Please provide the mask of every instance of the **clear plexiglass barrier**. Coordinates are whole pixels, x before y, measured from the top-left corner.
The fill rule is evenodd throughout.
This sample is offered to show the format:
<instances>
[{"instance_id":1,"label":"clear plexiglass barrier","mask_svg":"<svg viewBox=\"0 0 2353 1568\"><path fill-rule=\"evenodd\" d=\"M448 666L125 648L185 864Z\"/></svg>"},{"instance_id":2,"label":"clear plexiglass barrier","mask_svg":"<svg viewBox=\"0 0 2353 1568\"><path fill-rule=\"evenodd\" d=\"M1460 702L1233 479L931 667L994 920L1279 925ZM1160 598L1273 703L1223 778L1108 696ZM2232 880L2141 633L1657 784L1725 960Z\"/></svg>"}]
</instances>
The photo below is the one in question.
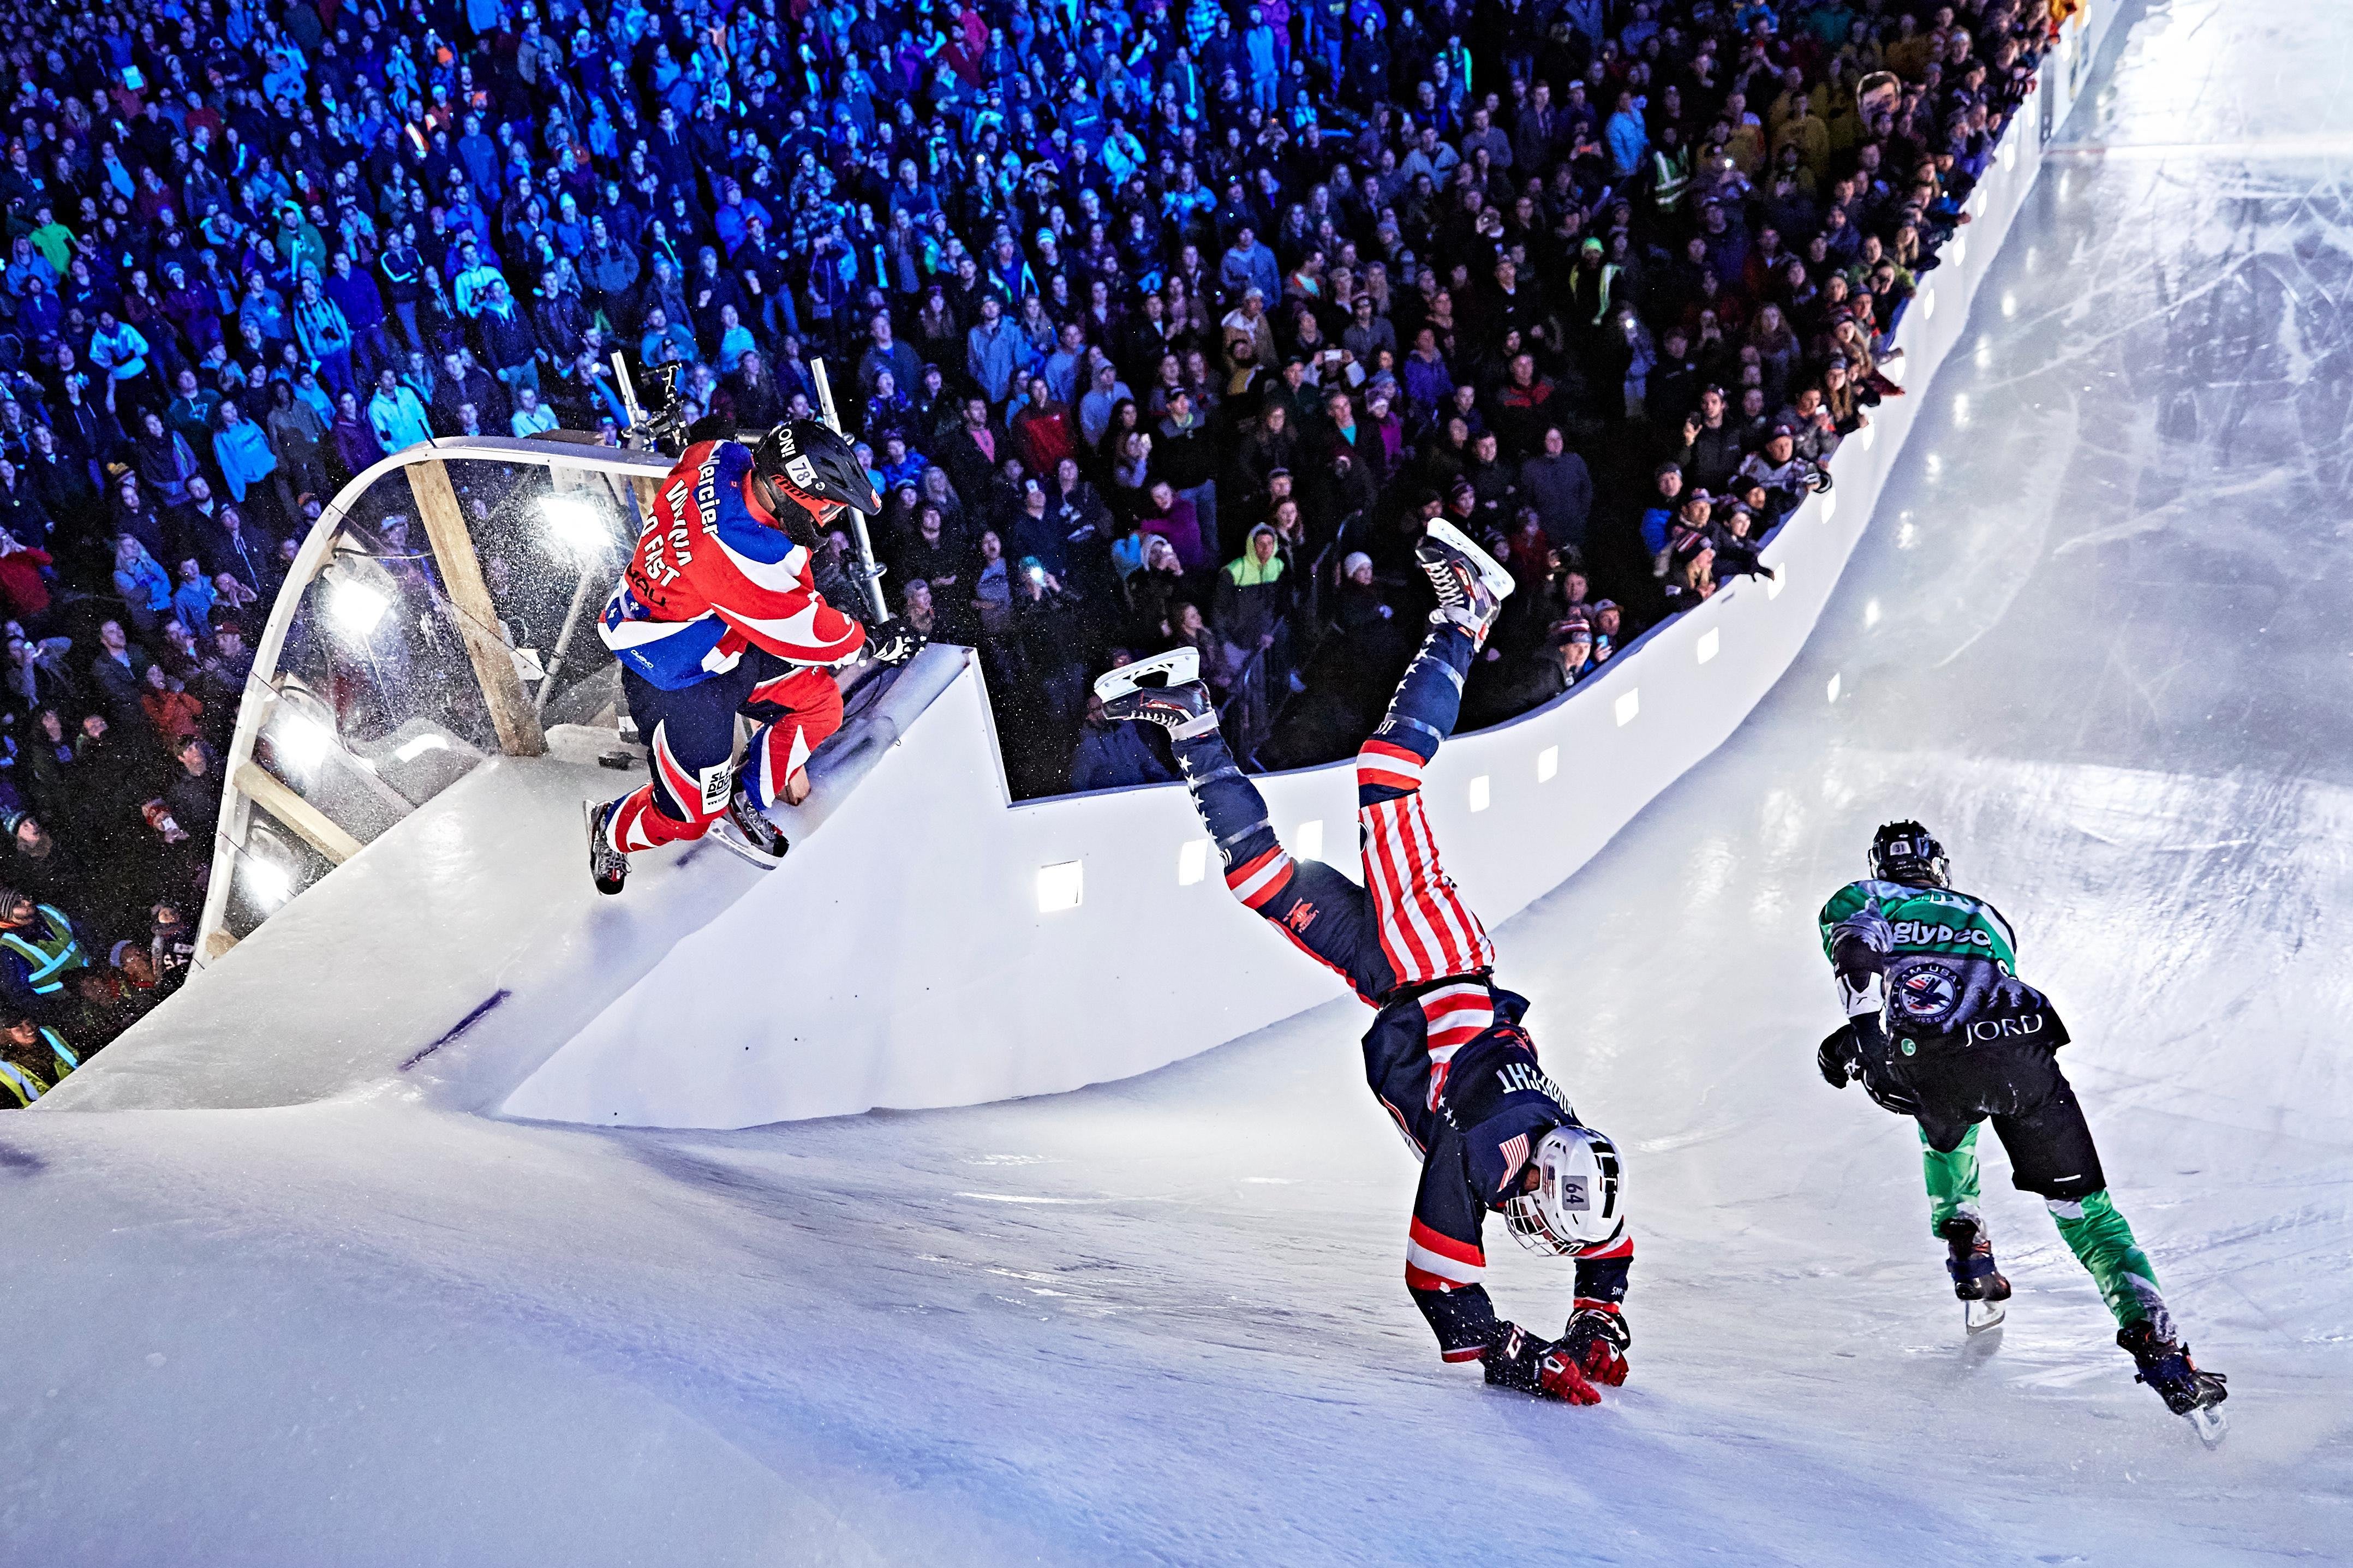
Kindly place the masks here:
<instances>
[{"instance_id":1,"label":"clear plexiglass barrier","mask_svg":"<svg viewBox=\"0 0 2353 1568\"><path fill-rule=\"evenodd\" d=\"M573 440L474 438L420 444L369 468L339 493L307 536L265 626L225 766L226 786L198 942L200 962L217 958L311 883L494 754L540 755L550 725L614 723L618 679L595 622L668 459Z\"/></svg>"}]
</instances>

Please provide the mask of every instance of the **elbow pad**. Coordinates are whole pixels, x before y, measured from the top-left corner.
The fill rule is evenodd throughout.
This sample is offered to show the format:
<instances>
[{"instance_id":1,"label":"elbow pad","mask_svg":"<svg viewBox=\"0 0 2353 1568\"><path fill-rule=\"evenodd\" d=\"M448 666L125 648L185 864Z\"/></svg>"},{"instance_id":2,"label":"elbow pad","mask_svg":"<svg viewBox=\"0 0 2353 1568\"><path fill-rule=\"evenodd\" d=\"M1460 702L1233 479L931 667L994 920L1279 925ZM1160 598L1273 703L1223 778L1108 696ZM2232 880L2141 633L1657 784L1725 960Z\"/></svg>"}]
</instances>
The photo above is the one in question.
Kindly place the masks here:
<instances>
[{"instance_id":1,"label":"elbow pad","mask_svg":"<svg viewBox=\"0 0 2353 1568\"><path fill-rule=\"evenodd\" d=\"M1843 1012L1851 1019L1871 1018L1874 1021L1883 1015L1886 998L1884 977L1876 968L1851 969L1842 965L1835 974Z\"/></svg>"}]
</instances>

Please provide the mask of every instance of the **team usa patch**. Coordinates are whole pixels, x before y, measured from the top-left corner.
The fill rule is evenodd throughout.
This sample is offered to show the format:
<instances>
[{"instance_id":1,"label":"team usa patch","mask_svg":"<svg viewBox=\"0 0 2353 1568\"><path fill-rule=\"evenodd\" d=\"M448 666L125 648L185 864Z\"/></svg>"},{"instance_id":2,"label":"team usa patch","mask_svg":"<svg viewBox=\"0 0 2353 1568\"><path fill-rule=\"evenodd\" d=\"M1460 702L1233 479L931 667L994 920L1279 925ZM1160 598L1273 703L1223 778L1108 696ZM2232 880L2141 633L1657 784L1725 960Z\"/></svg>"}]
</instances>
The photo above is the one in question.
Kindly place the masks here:
<instances>
[{"instance_id":1,"label":"team usa patch","mask_svg":"<svg viewBox=\"0 0 2353 1568\"><path fill-rule=\"evenodd\" d=\"M1953 975L1939 965L1921 964L1900 973L1893 989L1897 1004L1908 1018L1923 1021L1937 1020L1950 1014L1957 1000L1957 988Z\"/></svg>"}]
</instances>

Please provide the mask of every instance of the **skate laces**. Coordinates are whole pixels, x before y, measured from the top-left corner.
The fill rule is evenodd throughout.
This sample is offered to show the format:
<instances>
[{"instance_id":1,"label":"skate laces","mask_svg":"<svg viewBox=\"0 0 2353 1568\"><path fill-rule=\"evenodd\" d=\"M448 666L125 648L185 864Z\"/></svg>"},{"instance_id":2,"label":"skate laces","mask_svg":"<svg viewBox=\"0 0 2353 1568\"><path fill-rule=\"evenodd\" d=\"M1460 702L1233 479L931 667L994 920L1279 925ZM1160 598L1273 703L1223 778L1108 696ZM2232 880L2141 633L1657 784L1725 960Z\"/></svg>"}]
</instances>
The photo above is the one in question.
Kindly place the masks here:
<instances>
[{"instance_id":1,"label":"skate laces","mask_svg":"<svg viewBox=\"0 0 2353 1568\"><path fill-rule=\"evenodd\" d=\"M1118 719L1135 719L1154 722L1181 737L1192 726L1207 727L1203 721L1214 721L1215 709L1206 700L1206 692L1199 693L1198 710L1194 682L1177 686L1137 689L1104 705L1107 715Z\"/></svg>"},{"instance_id":2,"label":"skate laces","mask_svg":"<svg viewBox=\"0 0 2353 1568\"><path fill-rule=\"evenodd\" d=\"M1450 552L1440 552L1433 558L1424 555L1419 563L1431 583L1442 607L1452 609L1468 609L1471 599L1469 579L1472 574L1468 563L1461 562Z\"/></svg>"}]
</instances>

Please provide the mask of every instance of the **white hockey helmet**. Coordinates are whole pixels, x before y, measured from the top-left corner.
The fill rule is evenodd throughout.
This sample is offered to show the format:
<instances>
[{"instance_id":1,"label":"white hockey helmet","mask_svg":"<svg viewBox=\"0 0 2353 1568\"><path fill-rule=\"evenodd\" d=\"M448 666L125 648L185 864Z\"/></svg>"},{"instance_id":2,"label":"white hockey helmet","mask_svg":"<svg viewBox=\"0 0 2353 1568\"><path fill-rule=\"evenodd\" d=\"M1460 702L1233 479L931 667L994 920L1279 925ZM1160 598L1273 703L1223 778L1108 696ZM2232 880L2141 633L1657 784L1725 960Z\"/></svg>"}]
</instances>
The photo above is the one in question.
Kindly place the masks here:
<instances>
[{"instance_id":1,"label":"white hockey helmet","mask_svg":"<svg viewBox=\"0 0 2353 1568\"><path fill-rule=\"evenodd\" d=\"M1502 1206L1507 1227L1516 1241L1534 1251L1556 1256L1574 1256L1615 1243L1625 1232L1621 1164L1614 1143L1604 1134L1577 1124L1563 1124L1545 1134L1529 1162L1539 1174L1535 1189L1506 1200Z\"/></svg>"}]
</instances>

